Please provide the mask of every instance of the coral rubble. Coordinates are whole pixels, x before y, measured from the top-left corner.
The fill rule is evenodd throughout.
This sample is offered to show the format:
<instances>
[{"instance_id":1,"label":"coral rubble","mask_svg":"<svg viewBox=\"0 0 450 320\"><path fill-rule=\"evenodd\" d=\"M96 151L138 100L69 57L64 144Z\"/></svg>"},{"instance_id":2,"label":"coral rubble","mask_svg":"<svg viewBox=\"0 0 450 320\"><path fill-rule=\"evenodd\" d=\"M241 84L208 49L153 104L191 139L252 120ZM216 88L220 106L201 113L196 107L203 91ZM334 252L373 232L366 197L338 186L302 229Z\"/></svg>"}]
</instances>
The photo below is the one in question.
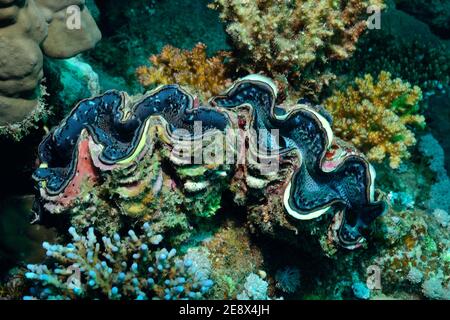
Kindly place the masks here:
<instances>
[{"instance_id":1,"label":"coral rubble","mask_svg":"<svg viewBox=\"0 0 450 320\"><path fill-rule=\"evenodd\" d=\"M419 209L402 211L394 211L381 219L374 235L375 240L380 246L376 253L368 260L369 265L375 265L381 268L383 292L392 294L403 291L418 294L433 299L449 299L450 281L449 277L450 267L450 242L448 238L449 227L441 224L435 216L426 213Z\"/></svg>"}]
</instances>

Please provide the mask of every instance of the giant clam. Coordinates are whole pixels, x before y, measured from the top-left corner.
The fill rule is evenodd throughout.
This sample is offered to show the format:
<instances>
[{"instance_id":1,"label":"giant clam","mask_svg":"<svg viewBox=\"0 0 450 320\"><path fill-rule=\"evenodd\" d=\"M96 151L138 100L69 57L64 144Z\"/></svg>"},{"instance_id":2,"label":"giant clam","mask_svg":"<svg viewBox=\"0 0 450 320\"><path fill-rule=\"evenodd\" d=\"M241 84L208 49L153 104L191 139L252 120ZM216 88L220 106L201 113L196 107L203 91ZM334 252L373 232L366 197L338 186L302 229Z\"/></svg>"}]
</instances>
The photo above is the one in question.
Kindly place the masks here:
<instances>
[{"instance_id":1,"label":"giant clam","mask_svg":"<svg viewBox=\"0 0 450 320\"><path fill-rule=\"evenodd\" d=\"M177 85L162 86L138 98L129 97L126 93L110 91L98 97L81 101L60 125L47 136L39 147L40 165L34 175L39 191L38 200L46 213L80 212L80 206L98 212L100 207L106 207L101 214L114 216L115 222L121 215L150 221L162 199L165 205L171 197L180 197L175 210L193 212L202 217L211 216L219 207L221 194L225 192L240 192L239 188L245 188L247 193L260 189L267 190L275 183L283 195L283 205L286 216L299 222L316 219L324 215L335 215L329 236L342 246L352 249L358 247L364 239L360 232L385 210L384 202L376 201L374 188L375 172L367 160L350 146L334 138L328 114L322 109L303 102L287 107L276 106L277 88L271 80L258 75L251 75L235 82L223 95L212 98L208 105L201 105L195 97ZM291 167L293 175L277 175L276 166L264 173L255 173L256 168L263 167L264 160L270 163L291 157L296 155ZM207 152L214 155L214 161L207 163L188 163L194 155L179 157L179 150ZM263 139L257 139L251 134L245 144L228 146L228 142L242 135L241 129L267 133ZM233 159L240 159L243 148L253 161L228 161L231 153ZM86 223L99 223L106 218L95 216ZM200 129L196 129L196 123L201 123ZM157 214L164 216L166 211Z\"/></svg>"}]
</instances>

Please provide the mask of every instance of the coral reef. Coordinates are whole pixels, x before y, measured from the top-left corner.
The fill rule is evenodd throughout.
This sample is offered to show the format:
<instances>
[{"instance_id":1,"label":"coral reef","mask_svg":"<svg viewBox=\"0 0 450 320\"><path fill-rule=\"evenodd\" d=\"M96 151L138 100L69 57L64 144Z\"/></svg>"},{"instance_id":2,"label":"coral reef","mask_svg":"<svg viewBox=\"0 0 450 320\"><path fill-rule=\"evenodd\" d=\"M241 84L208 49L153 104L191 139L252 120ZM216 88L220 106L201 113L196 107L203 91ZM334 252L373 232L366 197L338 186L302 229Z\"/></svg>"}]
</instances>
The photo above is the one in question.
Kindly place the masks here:
<instances>
[{"instance_id":1,"label":"coral reef","mask_svg":"<svg viewBox=\"0 0 450 320\"><path fill-rule=\"evenodd\" d=\"M91 15L89 10L85 5L85 0L65 0L61 1L49 0L34 0L37 6L48 25L48 33L41 45L44 54L50 57L57 58L66 58L71 57L94 47L101 38L101 34L94 20ZM77 6L79 11L80 26L75 25L69 27L71 11L66 10L72 6Z\"/></svg>"},{"instance_id":2,"label":"coral reef","mask_svg":"<svg viewBox=\"0 0 450 320\"><path fill-rule=\"evenodd\" d=\"M0 0L0 144L3 150L0 195L0 300L109 300L236 299L240 300L301 299L349 299L353 300L418 299L450 300L450 171L449 142L450 63L447 1L438 0L278 0Z\"/></svg>"},{"instance_id":3,"label":"coral reef","mask_svg":"<svg viewBox=\"0 0 450 320\"><path fill-rule=\"evenodd\" d=\"M369 160L380 162L388 157L391 168L398 168L404 158L409 157L408 147L415 145L416 141L414 134L407 126L425 127L425 118L418 114L419 108L418 104L422 98L421 90L418 86L413 87L399 79L392 79L390 73L382 71L376 80L371 75L367 75L363 78L356 78L353 85L348 87L345 91L334 92L333 96L325 100L325 105L334 118L333 126L338 136L351 142L362 151L367 154Z\"/></svg>"},{"instance_id":4,"label":"coral reef","mask_svg":"<svg viewBox=\"0 0 450 320\"><path fill-rule=\"evenodd\" d=\"M40 94L36 101L36 104L33 110L19 122L11 123L3 125L0 125L0 138L4 141L20 142L21 140L35 130L39 128L39 124L46 121L54 112L53 108L46 103L45 100L48 94L45 84L39 85L39 90Z\"/></svg>"},{"instance_id":5,"label":"coral reef","mask_svg":"<svg viewBox=\"0 0 450 320\"><path fill-rule=\"evenodd\" d=\"M59 129L55 130L42 144L39 152L42 163L35 175L41 186L40 196L46 211L54 214L69 213L70 222L80 230L94 225L101 233L111 235L122 227L124 221L152 221L152 227L158 232L172 232L175 242L182 242L188 237L196 218L213 216L220 206L221 190L227 177L228 164L210 163L205 165L185 164L186 156L177 156L173 151L175 141L180 138L168 127L178 124L183 128L193 130L195 118L182 119L184 112L191 113L191 107L194 102L193 98L177 86L166 86L134 101L125 95L117 92L109 92L100 97L86 100L81 102ZM114 128L107 134L109 118L113 115L119 119L127 104L130 112L144 112L142 120L146 123L143 128L137 118L132 119L121 128ZM202 109L197 111L192 111L192 116L200 120L212 121L210 125L222 127L226 117L211 110ZM214 145L214 136L221 133L217 131L204 132L210 139L198 140L201 148ZM100 121L97 129L88 133L89 128L98 126L93 122L85 128L79 127L78 122L87 124L92 121ZM125 147L125 136L129 136L129 148ZM161 109L152 109L151 104L160 104ZM121 137L116 133L128 131L127 135ZM64 141L70 142L65 146L59 142ZM67 166L63 171L57 166ZM72 137L66 140L67 133ZM177 109L178 114L171 113ZM58 141L52 146L54 139Z\"/></svg>"},{"instance_id":6,"label":"coral reef","mask_svg":"<svg viewBox=\"0 0 450 320\"><path fill-rule=\"evenodd\" d=\"M33 118L39 116L41 105L39 98L43 93L39 90L42 77L43 59L44 55L57 58L65 58L73 56L94 46L100 38L100 34L87 8L82 6L81 15L82 30L70 30L66 26L66 9L72 5L83 5L85 1L79 0L54 1L48 0L3 1L1 3L0 14L0 59L2 66L0 73L0 126L8 126L25 120L24 125L29 123L31 113Z\"/></svg>"},{"instance_id":7,"label":"coral reef","mask_svg":"<svg viewBox=\"0 0 450 320\"><path fill-rule=\"evenodd\" d=\"M149 225L144 223L142 235L138 235L132 230L128 231L128 236L122 238L117 233L111 238L103 236L100 243L92 227L86 235L79 236L73 227L69 229L73 241L65 246L57 244L43 243L44 247L47 251L47 256L56 261L47 265L27 265L28 271L25 275L31 282L31 295L23 298L28 299L102 299L135 299L139 300L150 299L202 299L214 283L209 279L210 267L201 253L190 252L183 257L178 257L175 249L157 248L162 240L162 236L153 233Z\"/></svg>"},{"instance_id":8,"label":"coral reef","mask_svg":"<svg viewBox=\"0 0 450 320\"><path fill-rule=\"evenodd\" d=\"M330 60L348 58L355 49L356 42L367 26L367 9L372 6L382 9L384 5L382 0L346 1L342 2L324 1L269 1L215 0L209 7L219 10L222 18L227 24L227 31L231 36L237 48L244 53L237 56L238 62L242 67L253 72L261 71L275 78L281 78L286 77L289 84L303 95L315 96L334 76L322 68Z\"/></svg>"},{"instance_id":9,"label":"coral reef","mask_svg":"<svg viewBox=\"0 0 450 320\"><path fill-rule=\"evenodd\" d=\"M410 210L395 210L391 207L389 211L377 220L372 227L369 235L370 243L364 250L358 250L350 252L336 252L331 258L318 259L317 252L309 256L302 255L301 259L309 258L314 260L310 267L319 269L306 276L302 277L302 288L310 287L303 292L307 295L299 295L295 298L310 299L368 299L372 300L385 299L449 299L446 295L449 281L449 233L448 225L445 227L433 216L420 209L415 208ZM307 271L302 267L302 272Z\"/></svg>"},{"instance_id":10,"label":"coral reef","mask_svg":"<svg viewBox=\"0 0 450 320\"><path fill-rule=\"evenodd\" d=\"M251 76L235 83L223 96L215 97L210 101L213 106L225 108L235 108L249 103L253 108L254 116L258 121L243 122L256 130L266 132L273 130L272 135L282 136L285 149L273 141L273 137L267 136L260 142L266 150L278 150L281 156L281 162L290 163L295 153L301 162L292 162L286 177L280 181L279 177L272 179L274 183L270 185L270 174L274 174L273 168L265 171L266 181L245 177L248 190L267 187L264 191L269 201L279 201L283 204L279 209L268 206L263 210L264 205L247 202L248 206L273 214L277 211L283 215L283 206L290 219L301 221L313 220L332 212L337 215L331 238L342 246L352 249L359 247L364 240L360 231L385 211L385 204L375 200L374 187L374 172L372 167L354 148L348 147L339 140L334 139L328 115L321 107L303 103L283 108L275 105L277 91L275 85L259 76ZM354 181L343 188L337 185L349 178ZM342 201L342 191L348 201ZM348 188L355 189L350 192Z\"/></svg>"},{"instance_id":11,"label":"coral reef","mask_svg":"<svg viewBox=\"0 0 450 320\"><path fill-rule=\"evenodd\" d=\"M257 274L252 273L246 277L246 281L245 279L244 289L241 293L237 295L237 300L268 300L268 283L264 280Z\"/></svg>"},{"instance_id":12,"label":"coral reef","mask_svg":"<svg viewBox=\"0 0 450 320\"><path fill-rule=\"evenodd\" d=\"M434 216L426 213L419 209L403 211L393 211L385 217L379 220L379 227L374 235L376 241L381 245L377 251L369 260L369 264L381 267L383 293L391 293L404 291L418 293L432 299L448 299L448 292L445 296L445 289L449 282L450 261L449 257L450 249L450 242L448 236L449 229L440 224Z\"/></svg>"},{"instance_id":13,"label":"coral reef","mask_svg":"<svg viewBox=\"0 0 450 320\"><path fill-rule=\"evenodd\" d=\"M215 234L205 240L203 246L208 249L212 267L211 278L216 285L212 288L211 297L215 299L235 299L237 295L244 290L244 285L246 277L251 273L258 273L261 269L263 265L263 259L261 251L257 246L253 244L245 227L239 226L234 223L227 221Z\"/></svg>"},{"instance_id":14,"label":"coral reef","mask_svg":"<svg viewBox=\"0 0 450 320\"><path fill-rule=\"evenodd\" d=\"M443 192L437 198L432 185L439 185L439 181L448 179L444 167L444 154L437 141L428 133L419 139L418 147L413 156L414 163L404 163L392 175L392 169L382 168L376 172L383 174L377 176L385 197L389 203L389 211L374 223L368 236L370 242L366 250L355 251L349 254L334 253L331 261L319 262L325 273L317 280L328 289L318 290L324 297L334 296L339 299L371 297L369 299L417 299L421 298L434 299L448 299L449 273L450 262L449 257L449 216L446 210L448 203ZM370 280L373 286L365 287L365 280Z\"/></svg>"},{"instance_id":15,"label":"coral reef","mask_svg":"<svg viewBox=\"0 0 450 320\"><path fill-rule=\"evenodd\" d=\"M364 157L353 148L335 139L323 108L300 104L284 109L275 105L277 93L276 87L270 79L254 75L238 80L224 95L211 98L211 106L200 106L193 96L178 86L174 85L160 87L139 98L131 98L125 94L114 91L80 102L71 113L39 146L40 167L36 171L33 178L38 182L39 198L45 213L68 213L73 224L84 229L91 224L107 235L116 232L121 226L120 221L123 216L139 221L174 222L170 215L182 213L184 218L213 216L219 206L219 198L226 189L226 181L232 180L231 185L246 184L243 201L251 206L254 195L282 201L277 214L284 215L298 222L336 215L329 236L330 241L350 249L360 247L365 240L361 232L385 211L385 203L375 200L374 170ZM279 159L286 163L285 174L282 179L276 177ZM253 134L244 135L245 139L236 145L236 140L247 131L259 131L259 142ZM180 206L166 208L173 200L182 202ZM243 152L248 162L237 161ZM198 200L192 206L192 199ZM274 142L281 137L283 141Z\"/></svg>"},{"instance_id":16,"label":"coral reef","mask_svg":"<svg viewBox=\"0 0 450 320\"><path fill-rule=\"evenodd\" d=\"M20 300L22 297L24 291L26 290L24 281L25 279L23 272L21 270L13 269L5 280L0 282L0 300Z\"/></svg>"},{"instance_id":17,"label":"coral reef","mask_svg":"<svg viewBox=\"0 0 450 320\"><path fill-rule=\"evenodd\" d=\"M141 84L145 87L160 85L166 85L176 83L190 89L192 92L199 93L201 100L206 101L211 97L221 93L232 82L226 76L226 69L224 65L224 59L229 55L225 52L220 52L215 56L207 59L206 46L199 42L191 51L183 50L170 46L165 46L160 54L151 56L149 60L152 65L149 67L143 66L137 69L137 75Z\"/></svg>"}]
</instances>

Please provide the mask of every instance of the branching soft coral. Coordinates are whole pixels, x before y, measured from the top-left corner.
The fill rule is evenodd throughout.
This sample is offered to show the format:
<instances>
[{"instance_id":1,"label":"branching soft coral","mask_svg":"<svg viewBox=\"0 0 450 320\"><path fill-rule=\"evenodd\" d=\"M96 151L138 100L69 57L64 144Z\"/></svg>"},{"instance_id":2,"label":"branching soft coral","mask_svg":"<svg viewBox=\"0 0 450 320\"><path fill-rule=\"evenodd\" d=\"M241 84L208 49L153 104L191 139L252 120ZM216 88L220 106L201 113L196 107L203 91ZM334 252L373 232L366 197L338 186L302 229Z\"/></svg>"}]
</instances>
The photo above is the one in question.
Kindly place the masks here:
<instances>
[{"instance_id":1,"label":"branching soft coral","mask_svg":"<svg viewBox=\"0 0 450 320\"><path fill-rule=\"evenodd\" d=\"M201 98L206 100L213 96L221 93L231 82L226 76L226 69L224 63L224 59L229 55L225 52L220 52L212 58L208 58L206 52L206 46L199 42L191 51L183 50L173 47L169 45L163 48L162 52L158 55L154 55L150 57L151 67L143 66L138 68L137 73L139 80L143 86L148 87L155 85L164 85L176 83L187 87L198 93Z\"/></svg>"},{"instance_id":2,"label":"branching soft coral","mask_svg":"<svg viewBox=\"0 0 450 320\"><path fill-rule=\"evenodd\" d=\"M221 11L221 18L228 23L227 30L238 48L242 50L250 59L252 72L262 71L275 78L281 75L286 76L290 84L297 90L301 90L303 94L313 94L321 90L322 85L331 79L333 75L319 72L320 67L324 65L331 59L346 59L355 49L355 45L359 37L366 28L367 7L374 5L383 8L383 0L350 0L340 1L318 0L279 1L275 0L214 0L210 7ZM243 64L247 63L240 55L239 59Z\"/></svg>"},{"instance_id":3,"label":"branching soft coral","mask_svg":"<svg viewBox=\"0 0 450 320\"><path fill-rule=\"evenodd\" d=\"M367 75L363 78L356 78L353 85L348 87L346 91L334 92L333 96L326 100L325 105L334 117L334 125L336 134L342 138L350 141L367 154L369 160L379 162L389 156L390 165L393 169L398 167L404 158L409 157L408 147L416 144L414 133L408 129L407 125L424 126L426 121L423 116L417 114L419 110L418 104L422 98L421 89L399 79L392 79L390 73L384 71L379 74L376 83L371 75Z\"/></svg>"}]
</instances>

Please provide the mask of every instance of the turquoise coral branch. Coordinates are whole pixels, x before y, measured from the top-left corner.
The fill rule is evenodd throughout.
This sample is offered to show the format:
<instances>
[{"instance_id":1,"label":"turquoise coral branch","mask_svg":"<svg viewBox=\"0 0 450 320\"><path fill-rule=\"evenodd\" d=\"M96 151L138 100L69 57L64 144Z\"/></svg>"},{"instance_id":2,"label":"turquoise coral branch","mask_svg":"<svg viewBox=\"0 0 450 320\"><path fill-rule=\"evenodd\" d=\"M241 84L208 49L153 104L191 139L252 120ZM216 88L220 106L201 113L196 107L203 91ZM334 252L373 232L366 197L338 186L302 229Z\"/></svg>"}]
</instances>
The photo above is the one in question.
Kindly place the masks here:
<instances>
[{"instance_id":1,"label":"turquoise coral branch","mask_svg":"<svg viewBox=\"0 0 450 320\"><path fill-rule=\"evenodd\" d=\"M131 229L126 237L115 234L112 238L103 236L100 243L93 228L90 228L86 235L79 235L72 226L69 231L74 242L64 245L44 243L43 247L47 250L47 256L56 262L45 265L28 265L26 276L31 282L31 296L24 297L27 299L132 299L142 300L147 299L202 299L213 286L213 282L208 278L210 271L208 267L207 258L199 254L188 254L181 258L175 249L168 250L159 246L164 237L152 232L149 224L144 224L141 236L137 234ZM201 270L196 260L201 259Z\"/></svg>"}]
</instances>

